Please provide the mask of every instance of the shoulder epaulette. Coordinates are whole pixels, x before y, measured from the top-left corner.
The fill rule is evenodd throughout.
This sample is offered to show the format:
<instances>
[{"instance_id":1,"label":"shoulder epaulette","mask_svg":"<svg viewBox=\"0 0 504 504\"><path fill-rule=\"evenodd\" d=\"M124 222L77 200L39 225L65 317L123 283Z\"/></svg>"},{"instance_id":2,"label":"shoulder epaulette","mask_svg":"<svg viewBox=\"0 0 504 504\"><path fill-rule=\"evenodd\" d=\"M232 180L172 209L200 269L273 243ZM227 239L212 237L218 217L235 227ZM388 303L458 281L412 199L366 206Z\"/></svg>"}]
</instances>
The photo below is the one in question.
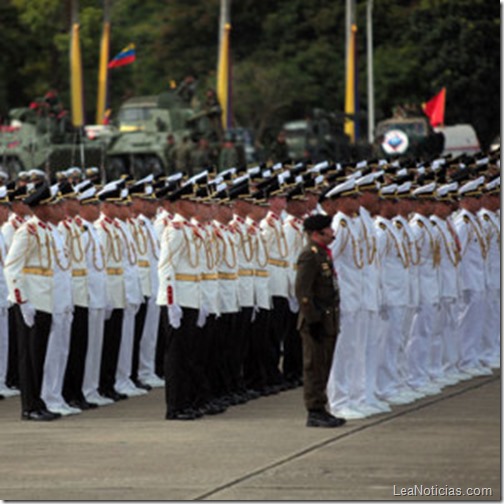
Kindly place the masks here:
<instances>
[{"instance_id":1,"label":"shoulder epaulette","mask_svg":"<svg viewBox=\"0 0 504 504\"><path fill-rule=\"evenodd\" d=\"M488 221L490 220L490 216L489 215L485 213L484 215L483 213L483 216L484 220Z\"/></svg>"},{"instance_id":2,"label":"shoulder epaulette","mask_svg":"<svg viewBox=\"0 0 504 504\"><path fill-rule=\"evenodd\" d=\"M470 222L470 218L466 215L463 215L463 220L465 223L469 223Z\"/></svg>"},{"instance_id":3,"label":"shoulder epaulette","mask_svg":"<svg viewBox=\"0 0 504 504\"><path fill-rule=\"evenodd\" d=\"M33 235L37 234L37 230L36 226L32 223L28 223L27 225L27 229L29 233Z\"/></svg>"},{"instance_id":4,"label":"shoulder epaulette","mask_svg":"<svg viewBox=\"0 0 504 504\"><path fill-rule=\"evenodd\" d=\"M420 220L416 221L418 222L418 226L420 227L424 227L424 223Z\"/></svg>"},{"instance_id":5,"label":"shoulder epaulette","mask_svg":"<svg viewBox=\"0 0 504 504\"><path fill-rule=\"evenodd\" d=\"M340 225L343 227L347 227L347 223L346 220L342 219L340 221Z\"/></svg>"},{"instance_id":6,"label":"shoulder epaulette","mask_svg":"<svg viewBox=\"0 0 504 504\"><path fill-rule=\"evenodd\" d=\"M177 221L172 221L171 223L175 230L176 229L182 229L183 225L183 224Z\"/></svg>"},{"instance_id":7,"label":"shoulder epaulette","mask_svg":"<svg viewBox=\"0 0 504 504\"><path fill-rule=\"evenodd\" d=\"M399 221L394 221L395 226L399 229L401 229L403 226L401 222Z\"/></svg>"},{"instance_id":8,"label":"shoulder epaulette","mask_svg":"<svg viewBox=\"0 0 504 504\"><path fill-rule=\"evenodd\" d=\"M381 222L379 222L379 227L384 230L386 230L387 226L386 227L385 223Z\"/></svg>"}]
</instances>

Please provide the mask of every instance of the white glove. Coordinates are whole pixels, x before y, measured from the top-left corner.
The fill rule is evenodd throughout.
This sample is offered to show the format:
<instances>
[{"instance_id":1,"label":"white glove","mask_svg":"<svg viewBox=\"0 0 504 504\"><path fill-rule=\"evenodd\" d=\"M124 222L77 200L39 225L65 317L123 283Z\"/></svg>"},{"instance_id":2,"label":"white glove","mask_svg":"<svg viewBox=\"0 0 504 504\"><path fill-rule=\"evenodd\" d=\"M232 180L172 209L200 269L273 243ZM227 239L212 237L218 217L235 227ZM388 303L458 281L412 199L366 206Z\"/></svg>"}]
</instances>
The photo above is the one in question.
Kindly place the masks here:
<instances>
[{"instance_id":1,"label":"white glove","mask_svg":"<svg viewBox=\"0 0 504 504\"><path fill-rule=\"evenodd\" d=\"M28 327L33 327L35 319L35 313L36 311L34 306L29 302L26 302L20 305L19 304L23 319L25 323Z\"/></svg>"},{"instance_id":2,"label":"white glove","mask_svg":"<svg viewBox=\"0 0 504 504\"><path fill-rule=\"evenodd\" d=\"M254 322L258 313L259 313L260 309L258 306L254 305L251 316L251 322Z\"/></svg>"},{"instance_id":3,"label":"white glove","mask_svg":"<svg viewBox=\"0 0 504 504\"><path fill-rule=\"evenodd\" d=\"M181 322L181 321L183 314L181 307L178 305L173 304L173 305L168 306L168 319L171 326L175 329L176 329L180 328Z\"/></svg>"},{"instance_id":4,"label":"white glove","mask_svg":"<svg viewBox=\"0 0 504 504\"><path fill-rule=\"evenodd\" d=\"M114 309L115 308L111 305L107 305L105 309L105 320L109 320L111 317L112 313Z\"/></svg>"},{"instance_id":5,"label":"white glove","mask_svg":"<svg viewBox=\"0 0 504 504\"><path fill-rule=\"evenodd\" d=\"M199 310L197 322L197 327L201 328L205 326L208 313L207 309L205 305L202 305Z\"/></svg>"},{"instance_id":6,"label":"white glove","mask_svg":"<svg viewBox=\"0 0 504 504\"><path fill-rule=\"evenodd\" d=\"M288 298L289 308L292 313L298 313L299 311L299 304L296 298L294 297L289 296Z\"/></svg>"}]
</instances>

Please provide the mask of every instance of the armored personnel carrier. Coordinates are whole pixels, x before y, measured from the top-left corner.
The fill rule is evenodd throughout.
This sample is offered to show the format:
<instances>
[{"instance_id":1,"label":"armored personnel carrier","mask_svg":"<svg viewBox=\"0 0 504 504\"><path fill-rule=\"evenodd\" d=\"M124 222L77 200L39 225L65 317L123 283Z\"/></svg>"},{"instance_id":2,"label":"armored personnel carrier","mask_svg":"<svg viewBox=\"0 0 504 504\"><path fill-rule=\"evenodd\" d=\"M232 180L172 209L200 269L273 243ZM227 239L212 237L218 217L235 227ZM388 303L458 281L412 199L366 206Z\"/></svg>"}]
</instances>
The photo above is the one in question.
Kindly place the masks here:
<instances>
[{"instance_id":1,"label":"armored personnel carrier","mask_svg":"<svg viewBox=\"0 0 504 504\"><path fill-rule=\"evenodd\" d=\"M65 169L71 166L82 166L99 165L104 153L102 143L90 141L83 132L72 127L65 116L58 116L38 110L32 106L9 110L9 124L0 126L0 164L3 170L8 172L11 178L15 178L20 171L36 168L45 170L50 177L57 171Z\"/></svg>"},{"instance_id":2,"label":"armored personnel carrier","mask_svg":"<svg viewBox=\"0 0 504 504\"><path fill-rule=\"evenodd\" d=\"M119 176L126 173L133 175L138 178L152 172L168 171L169 163L168 137L172 135L176 141L180 140L183 136L192 134L188 121L193 115L192 109L174 93L166 92L159 95L135 97L123 102L114 123L117 128L117 133L111 139L107 152L107 172L109 177Z\"/></svg>"}]
</instances>

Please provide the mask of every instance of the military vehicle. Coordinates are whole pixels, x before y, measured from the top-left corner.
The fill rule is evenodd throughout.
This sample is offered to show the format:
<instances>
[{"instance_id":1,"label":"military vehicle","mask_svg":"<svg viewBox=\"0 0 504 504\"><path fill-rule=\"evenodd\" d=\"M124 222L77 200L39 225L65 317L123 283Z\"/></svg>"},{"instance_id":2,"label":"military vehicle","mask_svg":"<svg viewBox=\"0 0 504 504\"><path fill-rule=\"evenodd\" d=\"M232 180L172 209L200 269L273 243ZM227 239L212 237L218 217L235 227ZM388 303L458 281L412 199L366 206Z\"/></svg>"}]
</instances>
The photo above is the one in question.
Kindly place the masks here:
<instances>
[{"instance_id":1,"label":"military vehicle","mask_svg":"<svg viewBox=\"0 0 504 504\"><path fill-rule=\"evenodd\" d=\"M423 159L428 160L438 157L443 151L444 145L444 137L442 133L435 132L426 116L419 115L413 116L398 116L378 122L375 131L375 139L373 145L373 155L376 157L390 157L390 158L403 156Z\"/></svg>"},{"instance_id":2,"label":"military vehicle","mask_svg":"<svg viewBox=\"0 0 504 504\"><path fill-rule=\"evenodd\" d=\"M225 135L221 128L220 116L221 112L218 102L205 102L201 104L193 94L193 90L187 95L187 85L183 83L176 89L169 90L157 95L130 98L122 104L116 117L113 122L118 131L112 138L107 149L107 174L110 179L127 173L139 178L151 173L163 172L168 173L174 169L168 139L171 135L177 144L186 136L190 138L194 148L200 138L206 138L217 160ZM241 161L245 164L245 153L242 140L238 138L235 144Z\"/></svg>"},{"instance_id":3,"label":"military vehicle","mask_svg":"<svg viewBox=\"0 0 504 504\"><path fill-rule=\"evenodd\" d=\"M107 171L109 177L115 177L125 173L140 177L152 172L168 171L169 163L169 152L168 137L172 134L176 141L187 135L191 135L191 129L188 125L190 119L194 114L192 109L173 92L166 92L159 95L138 97L131 98L122 104L114 123L117 128L116 134L112 137L107 150Z\"/></svg>"},{"instance_id":4,"label":"military vehicle","mask_svg":"<svg viewBox=\"0 0 504 504\"><path fill-rule=\"evenodd\" d=\"M348 159L350 156L349 138L343 133L342 126L342 120L336 113L332 113L319 109L314 109L309 118L301 120L290 121L283 124L282 128L286 133L286 140L289 152L289 157L296 161L309 159L315 162L323 161L328 159L335 160Z\"/></svg>"},{"instance_id":5,"label":"military vehicle","mask_svg":"<svg viewBox=\"0 0 504 504\"><path fill-rule=\"evenodd\" d=\"M33 106L13 109L9 111L9 124L0 126L0 164L3 170L8 172L11 178L15 178L20 171L36 168L45 170L50 177L57 171L65 169L71 166L83 166L99 165L104 155L103 145L99 142L92 142L79 130L72 127L64 114L59 116L47 113L48 109L38 109Z\"/></svg>"}]
</instances>

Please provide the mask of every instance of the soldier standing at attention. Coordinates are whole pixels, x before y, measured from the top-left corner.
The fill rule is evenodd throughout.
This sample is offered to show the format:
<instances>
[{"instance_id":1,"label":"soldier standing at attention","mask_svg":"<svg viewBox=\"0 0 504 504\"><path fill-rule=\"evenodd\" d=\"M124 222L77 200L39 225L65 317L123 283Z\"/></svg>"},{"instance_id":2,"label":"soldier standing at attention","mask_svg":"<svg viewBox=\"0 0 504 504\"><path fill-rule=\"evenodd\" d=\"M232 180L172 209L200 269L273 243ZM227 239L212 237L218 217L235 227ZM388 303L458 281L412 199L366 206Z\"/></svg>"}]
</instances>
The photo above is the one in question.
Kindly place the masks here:
<instances>
[{"instance_id":1,"label":"soldier standing at attention","mask_svg":"<svg viewBox=\"0 0 504 504\"><path fill-rule=\"evenodd\" d=\"M339 329L339 291L330 251L328 247L333 240L333 232L331 228L332 218L326 215L313 215L304 220L304 229L308 236L308 243L299 256L296 280L296 296L300 306L299 326L303 344L304 379L304 400L308 414L307 427L338 427L344 425L345 419L334 417L326 409L327 400L326 387L331 367L332 359Z\"/></svg>"}]
</instances>

